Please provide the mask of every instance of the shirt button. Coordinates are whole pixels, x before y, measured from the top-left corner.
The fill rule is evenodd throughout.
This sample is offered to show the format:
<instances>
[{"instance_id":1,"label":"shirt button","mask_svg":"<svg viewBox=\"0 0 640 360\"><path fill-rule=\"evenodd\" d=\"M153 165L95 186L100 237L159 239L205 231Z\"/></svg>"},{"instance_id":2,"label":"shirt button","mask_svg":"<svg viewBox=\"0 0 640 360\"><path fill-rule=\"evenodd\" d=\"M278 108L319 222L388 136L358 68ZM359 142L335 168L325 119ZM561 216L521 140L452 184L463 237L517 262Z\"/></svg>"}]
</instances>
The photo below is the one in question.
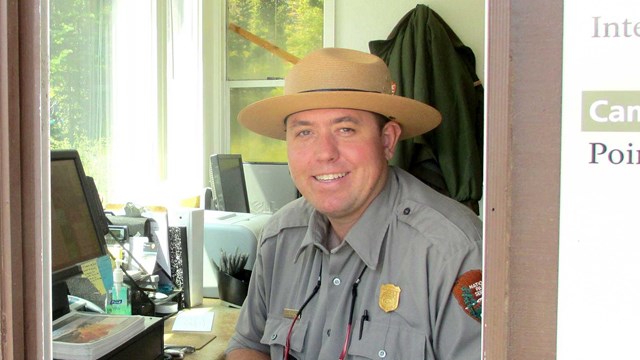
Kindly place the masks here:
<instances>
[{"instance_id":1,"label":"shirt button","mask_svg":"<svg viewBox=\"0 0 640 360\"><path fill-rule=\"evenodd\" d=\"M333 279L333 283L335 286L339 286L341 283L341 282L340 278L337 277Z\"/></svg>"},{"instance_id":2,"label":"shirt button","mask_svg":"<svg viewBox=\"0 0 640 360\"><path fill-rule=\"evenodd\" d=\"M408 207L404 209L403 212L404 215L409 215L411 211L412 210Z\"/></svg>"},{"instance_id":3,"label":"shirt button","mask_svg":"<svg viewBox=\"0 0 640 360\"><path fill-rule=\"evenodd\" d=\"M331 329L327 329L326 333L327 337L330 337L331 333Z\"/></svg>"},{"instance_id":4,"label":"shirt button","mask_svg":"<svg viewBox=\"0 0 640 360\"><path fill-rule=\"evenodd\" d=\"M271 336L271 340L275 340L277 338L277 334L272 334Z\"/></svg>"},{"instance_id":5,"label":"shirt button","mask_svg":"<svg viewBox=\"0 0 640 360\"><path fill-rule=\"evenodd\" d=\"M387 355L385 350L379 350L378 353L379 358L385 358L386 356Z\"/></svg>"}]
</instances>

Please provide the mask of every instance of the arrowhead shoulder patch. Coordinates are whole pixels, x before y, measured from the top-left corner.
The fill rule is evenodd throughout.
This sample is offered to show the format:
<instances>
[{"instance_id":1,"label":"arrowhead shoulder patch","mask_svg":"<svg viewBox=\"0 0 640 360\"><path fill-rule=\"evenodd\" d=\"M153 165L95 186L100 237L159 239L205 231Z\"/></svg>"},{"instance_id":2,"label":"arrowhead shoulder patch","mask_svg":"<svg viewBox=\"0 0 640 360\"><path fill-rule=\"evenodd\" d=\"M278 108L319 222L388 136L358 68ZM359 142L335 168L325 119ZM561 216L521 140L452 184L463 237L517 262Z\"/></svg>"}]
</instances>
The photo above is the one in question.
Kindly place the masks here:
<instances>
[{"instance_id":1,"label":"arrowhead shoulder patch","mask_svg":"<svg viewBox=\"0 0 640 360\"><path fill-rule=\"evenodd\" d=\"M470 270L461 275L456 281L453 287L452 292L459 304L465 312L474 319L480 322L482 317L482 297L483 295L482 270Z\"/></svg>"}]
</instances>

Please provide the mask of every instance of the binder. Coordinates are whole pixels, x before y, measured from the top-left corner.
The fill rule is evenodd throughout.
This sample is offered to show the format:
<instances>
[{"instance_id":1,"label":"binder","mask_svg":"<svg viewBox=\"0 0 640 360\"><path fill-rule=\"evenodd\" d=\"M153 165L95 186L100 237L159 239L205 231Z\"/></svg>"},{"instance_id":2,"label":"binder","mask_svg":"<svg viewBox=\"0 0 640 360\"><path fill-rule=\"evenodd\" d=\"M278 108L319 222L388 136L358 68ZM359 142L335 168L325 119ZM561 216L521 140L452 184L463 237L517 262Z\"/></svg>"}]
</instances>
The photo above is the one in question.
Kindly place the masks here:
<instances>
[{"instance_id":1,"label":"binder","mask_svg":"<svg viewBox=\"0 0 640 360\"><path fill-rule=\"evenodd\" d=\"M182 303L188 308L193 307L189 289L189 260L187 236L187 227L183 226L168 226L169 240L169 256L171 272L171 276L173 281L177 287L183 290L180 296L182 301L178 301L179 304Z\"/></svg>"}]
</instances>

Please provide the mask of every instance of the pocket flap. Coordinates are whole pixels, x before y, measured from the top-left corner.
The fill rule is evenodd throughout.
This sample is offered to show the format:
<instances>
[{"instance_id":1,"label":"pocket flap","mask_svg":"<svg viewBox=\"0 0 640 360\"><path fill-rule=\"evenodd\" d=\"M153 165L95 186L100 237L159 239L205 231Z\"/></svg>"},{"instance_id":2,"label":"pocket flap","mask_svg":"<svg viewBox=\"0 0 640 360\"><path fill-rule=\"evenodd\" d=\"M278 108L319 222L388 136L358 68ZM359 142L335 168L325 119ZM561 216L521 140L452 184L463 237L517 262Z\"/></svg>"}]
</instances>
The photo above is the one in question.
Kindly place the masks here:
<instances>
[{"instance_id":1,"label":"pocket flap","mask_svg":"<svg viewBox=\"0 0 640 360\"><path fill-rule=\"evenodd\" d=\"M284 348L286 344L286 341L290 326L291 326L293 319L285 318L281 316L275 316L269 315L266 322L263 336L260 342L271 346L276 345L280 345ZM290 346L293 351L302 352L308 326L308 322L301 318L296 321L291 334L290 342Z\"/></svg>"},{"instance_id":2,"label":"pocket flap","mask_svg":"<svg viewBox=\"0 0 640 360\"><path fill-rule=\"evenodd\" d=\"M425 348L426 336L418 331L408 329L389 326L388 325L374 322L366 322L363 328L362 338L360 340L357 329L352 338L348 351L349 355L359 356L370 359L377 359L384 358L385 360L394 359L420 359L425 357Z\"/></svg>"}]
</instances>

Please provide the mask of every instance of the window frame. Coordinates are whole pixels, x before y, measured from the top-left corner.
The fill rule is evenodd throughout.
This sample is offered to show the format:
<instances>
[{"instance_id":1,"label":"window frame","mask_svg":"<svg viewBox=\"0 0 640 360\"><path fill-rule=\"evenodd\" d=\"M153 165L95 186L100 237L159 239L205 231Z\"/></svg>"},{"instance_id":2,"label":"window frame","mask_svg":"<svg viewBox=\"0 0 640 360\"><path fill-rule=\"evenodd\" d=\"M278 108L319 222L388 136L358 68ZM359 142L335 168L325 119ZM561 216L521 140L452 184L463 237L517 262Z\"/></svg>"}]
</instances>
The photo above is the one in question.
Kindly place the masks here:
<instances>
[{"instance_id":1,"label":"window frame","mask_svg":"<svg viewBox=\"0 0 640 360\"><path fill-rule=\"evenodd\" d=\"M206 98L212 100L209 106L205 100L205 116L204 123L205 143L203 156L206 160L212 153L227 153L231 150L230 117L230 93L233 88L251 88L284 87L284 80L226 80L226 37L228 32L226 11L227 7L227 0L222 0L210 5L210 9L205 8L203 12L205 15L211 13L212 17L204 16L203 22L205 30L218 29L223 30L204 36L205 44L205 69L211 68L211 75L205 70L204 92ZM324 0L323 33L323 47L333 47L335 43L335 0ZM207 44L215 44L212 49L206 49ZM207 97L207 94L216 94L211 98ZM203 183L207 184L208 178L205 178ZM208 174L208 170L204 173Z\"/></svg>"}]
</instances>

